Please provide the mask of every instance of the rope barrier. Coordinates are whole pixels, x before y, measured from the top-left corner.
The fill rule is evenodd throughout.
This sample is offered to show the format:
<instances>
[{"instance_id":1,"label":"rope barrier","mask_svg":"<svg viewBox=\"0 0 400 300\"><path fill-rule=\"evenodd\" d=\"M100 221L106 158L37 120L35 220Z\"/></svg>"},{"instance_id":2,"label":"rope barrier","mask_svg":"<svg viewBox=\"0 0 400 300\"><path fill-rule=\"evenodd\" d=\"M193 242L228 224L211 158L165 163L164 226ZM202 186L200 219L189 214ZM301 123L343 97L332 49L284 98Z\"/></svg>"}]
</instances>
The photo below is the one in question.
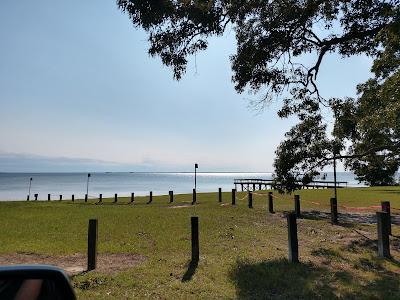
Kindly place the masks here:
<instances>
[{"instance_id":1,"label":"rope barrier","mask_svg":"<svg viewBox=\"0 0 400 300\"><path fill-rule=\"evenodd\" d=\"M374 205L362 207L356 207L343 205L339 205L336 207L344 208L342 209L349 210L363 211L370 210L381 209L381 205ZM329 207L330 205L326 203L323 203L315 201L301 199L301 202L315 204L313 205ZM288 201L292 200L291 199L286 197L274 194L271 194L272 197L278 199ZM269 195L270 194L264 193L260 193L252 191L249 191L255 196L265 197ZM243 192L246 194L242 197L235 196L238 201L241 201L247 198L248 196L246 192ZM88 199L94 199L98 200L99 199L99 195L88 195ZM392 207L390 208L393 210L400 211L400 208ZM121 197L128 197L126 196L122 196L121 194ZM112 196L111 196L107 198L112 198ZM103 197L103 199L108 197Z\"/></svg>"},{"instance_id":2,"label":"rope barrier","mask_svg":"<svg viewBox=\"0 0 400 300\"><path fill-rule=\"evenodd\" d=\"M246 199L247 197L247 195L245 195L245 196L241 198L237 197L236 199L240 201Z\"/></svg>"},{"instance_id":3,"label":"rope barrier","mask_svg":"<svg viewBox=\"0 0 400 300\"><path fill-rule=\"evenodd\" d=\"M272 197L275 198L286 200L288 200L286 198L278 196L276 196L273 194L272 193Z\"/></svg>"},{"instance_id":4,"label":"rope barrier","mask_svg":"<svg viewBox=\"0 0 400 300\"><path fill-rule=\"evenodd\" d=\"M348 210L364 210L379 209L382 207L379 205L373 205L365 207L353 207L342 205L337 206L345 209ZM301 202L309 203L320 206L324 206L329 207L330 205L328 204L312 201L301 199ZM286 198L272 194L272 197L275 198L285 200L290 200ZM252 193L255 195L264 196L268 194ZM391 209L398 210L400 211L400 209L399 208L391 207Z\"/></svg>"},{"instance_id":5,"label":"rope barrier","mask_svg":"<svg viewBox=\"0 0 400 300\"><path fill-rule=\"evenodd\" d=\"M253 195L262 196L266 196L269 194L263 193L256 193L252 192Z\"/></svg>"},{"instance_id":6,"label":"rope barrier","mask_svg":"<svg viewBox=\"0 0 400 300\"><path fill-rule=\"evenodd\" d=\"M302 202L309 203L320 206L328 206L330 205L324 204L322 204L318 202L312 201L301 199L300 201Z\"/></svg>"}]
</instances>

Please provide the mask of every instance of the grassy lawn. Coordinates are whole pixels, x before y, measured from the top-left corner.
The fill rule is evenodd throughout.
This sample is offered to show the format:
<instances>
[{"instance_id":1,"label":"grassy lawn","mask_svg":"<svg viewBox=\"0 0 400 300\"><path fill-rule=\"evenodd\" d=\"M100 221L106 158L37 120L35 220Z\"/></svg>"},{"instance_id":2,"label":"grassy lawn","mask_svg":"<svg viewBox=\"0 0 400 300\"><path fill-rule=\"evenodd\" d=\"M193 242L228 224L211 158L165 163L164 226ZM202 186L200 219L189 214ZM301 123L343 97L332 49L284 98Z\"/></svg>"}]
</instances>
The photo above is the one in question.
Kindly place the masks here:
<instances>
[{"instance_id":1,"label":"grassy lawn","mask_svg":"<svg viewBox=\"0 0 400 300\"><path fill-rule=\"evenodd\" d=\"M75 201L27 202L0 202L0 256L31 254L66 257L80 253L86 254L88 219L97 218L99 222L99 254L137 254L145 259L134 265L115 272L94 271L73 276L72 280L79 298L104 299L148 298L175 299L208 299L212 298L235 299L289 299L332 298L400 299L400 229L398 225L393 225L391 241L392 260L377 259L376 250L376 225L373 221L376 209L355 210L351 207L364 207L380 205L380 201L389 200L393 208L400 208L400 188L383 187L375 188L339 189L338 195L339 209L341 224L333 227L329 222L329 215L316 212L329 212L329 199L332 195L333 190L304 190L299 192L305 216L298 220L300 264L287 263L287 226L285 214L293 209L293 196L278 194L274 201L276 214L267 214L266 195L254 195L253 209L247 208L247 198L238 201L235 207L230 206L231 193L223 193L223 205L219 205L216 193L197 194L198 205L190 206L191 195L175 195L174 204L168 204L168 196L154 196L152 204L147 205L147 197L135 197L135 205L127 205L129 199L120 198L117 204L112 204L113 199L105 199L103 205L94 205L94 199L85 204L82 200ZM199 217L200 239L200 262L190 280L182 280L188 269L190 258L190 218L193 214ZM400 210L392 210L392 214L397 223ZM246 193L238 193L236 198L243 198ZM185 205L190 207L171 208Z\"/></svg>"}]
</instances>

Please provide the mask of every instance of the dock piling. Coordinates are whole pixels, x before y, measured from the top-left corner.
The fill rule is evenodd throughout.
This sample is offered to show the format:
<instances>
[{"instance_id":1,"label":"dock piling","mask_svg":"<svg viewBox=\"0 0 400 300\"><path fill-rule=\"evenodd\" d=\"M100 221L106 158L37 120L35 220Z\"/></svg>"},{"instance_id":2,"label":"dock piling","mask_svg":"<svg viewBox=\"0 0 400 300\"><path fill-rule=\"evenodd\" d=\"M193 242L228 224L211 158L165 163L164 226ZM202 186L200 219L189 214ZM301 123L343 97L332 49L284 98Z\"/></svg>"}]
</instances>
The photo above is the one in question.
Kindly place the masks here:
<instances>
[{"instance_id":1,"label":"dock piling","mask_svg":"<svg viewBox=\"0 0 400 300\"><path fill-rule=\"evenodd\" d=\"M87 270L90 271L96 269L97 257L97 249L98 229L98 223L97 219L90 219L89 221L88 234L88 249L87 266Z\"/></svg>"},{"instance_id":2,"label":"dock piling","mask_svg":"<svg viewBox=\"0 0 400 300\"><path fill-rule=\"evenodd\" d=\"M295 263L299 262L298 256L298 245L297 228L296 217L296 213L290 213L287 215L288 231L288 246L289 250L288 257L289 262Z\"/></svg>"},{"instance_id":3,"label":"dock piling","mask_svg":"<svg viewBox=\"0 0 400 300\"><path fill-rule=\"evenodd\" d=\"M274 213L273 202L273 192L268 192L268 207L269 213Z\"/></svg>"},{"instance_id":4,"label":"dock piling","mask_svg":"<svg viewBox=\"0 0 400 300\"><path fill-rule=\"evenodd\" d=\"M232 189L232 194L231 203L232 205L236 205L236 189Z\"/></svg>"}]
</instances>

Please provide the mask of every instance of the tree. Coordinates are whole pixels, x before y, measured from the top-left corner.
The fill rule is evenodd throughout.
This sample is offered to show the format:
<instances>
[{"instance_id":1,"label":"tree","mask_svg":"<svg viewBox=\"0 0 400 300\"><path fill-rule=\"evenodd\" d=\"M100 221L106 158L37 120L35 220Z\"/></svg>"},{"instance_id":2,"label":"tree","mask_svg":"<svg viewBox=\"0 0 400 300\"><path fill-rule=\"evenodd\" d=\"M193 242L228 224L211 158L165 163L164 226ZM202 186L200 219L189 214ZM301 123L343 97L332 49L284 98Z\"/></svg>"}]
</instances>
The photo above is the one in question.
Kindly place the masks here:
<instances>
[{"instance_id":1,"label":"tree","mask_svg":"<svg viewBox=\"0 0 400 300\"><path fill-rule=\"evenodd\" d=\"M330 104L333 110L335 118L335 124L332 137L328 138L325 127L321 126L321 119L312 119L304 121L292 128L276 151L277 157L275 161L276 180L282 183L287 190L292 191L298 187L297 181L310 182L314 176L318 175L320 170L331 163L334 157L344 161L346 167L354 171L358 179L370 185L390 185L395 184L394 175L400 165L400 26L392 28L382 36L378 36L383 46L374 62L372 69L376 76L358 87L359 98L331 99ZM295 140L301 142L296 144Z\"/></svg>"},{"instance_id":2,"label":"tree","mask_svg":"<svg viewBox=\"0 0 400 300\"><path fill-rule=\"evenodd\" d=\"M383 38L384 51L379 54L373 65L375 77L358 86L359 98L353 99L337 100L333 102L333 107L336 117L334 135L352 145L346 150L349 157L346 161L346 165L355 172L359 180L372 185L390 185L395 183L393 176L400 166L400 25L388 32Z\"/></svg>"},{"instance_id":3,"label":"tree","mask_svg":"<svg viewBox=\"0 0 400 300\"><path fill-rule=\"evenodd\" d=\"M207 48L209 36L222 36L228 26L236 32L237 52L231 56L233 75L232 80L238 93L247 91L257 94L261 105L273 99L282 100L282 107L277 114L283 118L296 113L301 122L286 135L287 140L277 149L276 174L282 184L290 183L296 177L301 176L308 180L317 174L317 168L324 166L332 161L332 157L325 157L331 149L343 149L336 139L329 139L326 134L326 126L322 124L320 113L321 106L331 106L339 115L341 101L327 101L319 92L316 80L323 60L327 54L335 52L345 57L361 54L365 54L377 58L388 52L387 37L399 27L400 5L398 0L379 1L375 0L189 0L117 0L118 7L128 14L134 25L143 28L149 35L149 55L160 56L163 63L173 69L174 76L178 81L186 70L189 56ZM297 151L299 161L290 160L290 164L282 159L290 159L286 145ZM315 58L310 65L301 64L304 55L311 55ZM295 137L312 144L297 143ZM310 163L314 160L321 163L315 167ZM381 68L377 62L376 69Z\"/></svg>"},{"instance_id":4,"label":"tree","mask_svg":"<svg viewBox=\"0 0 400 300\"><path fill-rule=\"evenodd\" d=\"M142 28L149 33L150 55L160 56L164 64L173 68L175 79L180 79L184 72L190 55L207 48L209 36L221 36L229 24L236 31L237 53L231 56L232 68L234 72L233 79L236 90L240 93L247 89L257 92L267 89L264 99L281 95L287 89L301 100L305 93L317 96L317 100L321 100L315 80L323 59L327 53L335 51L344 56L348 56L363 53L370 55L377 55L381 43L375 38L399 23L399 7L398 0L387 1L367 0L340 1L336 0L325 1L319 0L213 0L180 0L117 0L118 7L128 14L134 25ZM301 65L295 60L308 53L315 53L315 62L309 66ZM287 97L288 103L292 97Z\"/></svg>"}]
</instances>

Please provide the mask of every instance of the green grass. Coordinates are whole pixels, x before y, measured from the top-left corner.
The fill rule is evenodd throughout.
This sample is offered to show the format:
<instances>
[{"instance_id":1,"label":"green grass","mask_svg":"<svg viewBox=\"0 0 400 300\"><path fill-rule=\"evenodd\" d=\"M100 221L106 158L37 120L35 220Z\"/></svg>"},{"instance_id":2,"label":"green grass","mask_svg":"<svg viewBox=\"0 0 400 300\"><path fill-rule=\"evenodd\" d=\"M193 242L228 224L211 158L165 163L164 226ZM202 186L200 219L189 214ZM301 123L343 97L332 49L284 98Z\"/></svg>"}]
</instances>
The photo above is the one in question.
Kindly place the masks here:
<instances>
[{"instance_id":1,"label":"green grass","mask_svg":"<svg viewBox=\"0 0 400 300\"><path fill-rule=\"evenodd\" d=\"M143 298L184 299L237 298L244 299L337 298L400 299L400 247L398 226L393 226L393 235L391 239L393 260L385 260L376 258L376 224L358 224L356 219L337 226L331 226L328 219L312 213L313 210L329 212L329 199L332 195L332 190L304 190L299 192L306 217L298 220L300 264L288 264L287 259L287 230L285 213L293 209L292 195L278 195L274 202L276 214L272 215L266 212L266 196L254 195L254 209L247 208L247 199L238 201L236 207L219 205L216 193L197 194L198 205L187 208L169 209L168 196L154 196L152 204L147 205L147 197L136 197L134 205L126 205L130 199L119 199L118 204L111 204L113 199L104 199L105 205L94 205L93 199L86 203L82 201L20 202L0 202L0 254L21 253L35 253L55 256L86 252L88 219L97 218L99 222L99 253L132 253L146 256L147 260L121 272L110 274L94 271L72 277L79 298L106 299ZM379 205L381 200L390 200L392 207L400 208L400 188L384 187L376 188L339 189L338 194L339 205L363 207ZM191 280L181 282L190 262L190 217L194 215L199 216L200 238L200 261ZM191 195L175 195L173 205L190 204ZM231 193L223 193L223 203L230 203ZM372 210L363 212L372 216L376 213ZM237 197L242 198L246 193L238 193ZM400 211L393 210L394 215Z\"/></svg>"}]
</instances>

